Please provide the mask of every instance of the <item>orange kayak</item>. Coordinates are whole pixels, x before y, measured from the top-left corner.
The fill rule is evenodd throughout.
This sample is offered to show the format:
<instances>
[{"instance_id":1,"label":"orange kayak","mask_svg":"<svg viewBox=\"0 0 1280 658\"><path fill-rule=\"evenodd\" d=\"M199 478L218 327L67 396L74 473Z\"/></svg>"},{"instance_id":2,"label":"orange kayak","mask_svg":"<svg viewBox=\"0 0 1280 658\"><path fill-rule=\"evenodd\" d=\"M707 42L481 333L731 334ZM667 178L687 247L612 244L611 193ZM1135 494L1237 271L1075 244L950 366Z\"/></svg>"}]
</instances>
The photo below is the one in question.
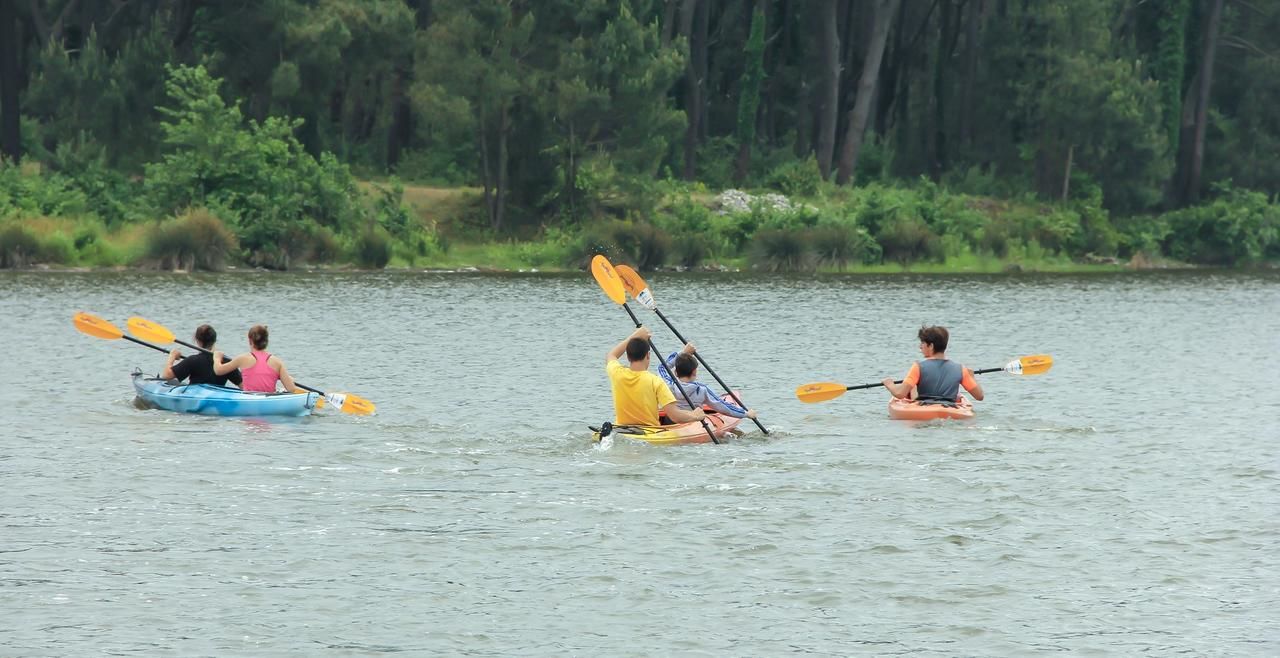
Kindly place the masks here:
<instances>
[{"instance_id":1,"label":"orange kayak","mask_svg":"<svg viewBox=\"0 0 1280 658\"><path fill-rule=\"evenodd\" d=\"M901 420L967 419L972 419L975 415L973 405L963 396L959 396L956 406L951 406L934 403L921 403L916 401L894 398L888 404L890 418Z\"/></svg>"}]
</instances>

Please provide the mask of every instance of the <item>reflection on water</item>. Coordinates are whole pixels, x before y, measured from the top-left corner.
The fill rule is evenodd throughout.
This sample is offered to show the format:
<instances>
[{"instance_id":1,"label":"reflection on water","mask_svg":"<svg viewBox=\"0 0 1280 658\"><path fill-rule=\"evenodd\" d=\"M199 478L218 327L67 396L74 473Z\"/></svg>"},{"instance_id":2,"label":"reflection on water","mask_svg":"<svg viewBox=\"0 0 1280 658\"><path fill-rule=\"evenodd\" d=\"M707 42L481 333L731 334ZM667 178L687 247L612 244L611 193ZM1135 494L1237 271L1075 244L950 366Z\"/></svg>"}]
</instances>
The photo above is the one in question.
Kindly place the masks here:
<instances>
[{"instance_id":1,"label":"reflection on water","mask_svg":"<svg viewBox=\"0 0 1280 658\"><path fill-rule=\"evenodd\" d=\"M636 653L1025 655L1033 652L1269 655L1280 649L1276 621L1280 396L1224 397L1225 391L1280 389L1280 374L1258 361L1280 329L1280 273L1179 272L1068 276L834 276L779 278L657 274L647 277L662 311L771 428L726 444L660 448L624 441L593 447L586 427L612 415L601 359L632 325L586 276L490 276L447 274L0 274L0 316L9 350L0 391L0 465L6 485L0 579L5 591L0 650L2 655L111 653L252 654L317 651L518 654ZM243 351L247 327L263 321L298 380L325 390L356 392L378 404L378 416L360 418L329 410L311 418L266 421L188 416L135 408L128 373L159 370L165 355L127 343L88 338L70 327L75 310L93 311L121 326L131 314L155 319L183 337L202 322L215 324L226 352ZM1054 355L1055 367L1042 377L982 374L988 396L972 423L889 422L883 390L852 391L825 404L800 404L793 389L810 380L858 384L902 375L916 356L915 329L928 322L951 328L951 357L979 369L1037 352ZM679 346L656 316L639 308L663 351Z\"/></svg>"}]
</instances>

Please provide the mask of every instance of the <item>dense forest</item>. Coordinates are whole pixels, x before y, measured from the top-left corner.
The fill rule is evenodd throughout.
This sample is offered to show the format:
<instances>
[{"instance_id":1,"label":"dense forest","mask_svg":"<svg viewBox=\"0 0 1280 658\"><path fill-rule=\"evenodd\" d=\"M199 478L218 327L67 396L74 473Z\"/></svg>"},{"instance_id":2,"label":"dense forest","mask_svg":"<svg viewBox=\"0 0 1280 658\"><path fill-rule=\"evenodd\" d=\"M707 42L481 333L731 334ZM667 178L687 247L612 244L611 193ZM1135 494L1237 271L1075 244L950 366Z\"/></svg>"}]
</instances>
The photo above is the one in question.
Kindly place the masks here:
<instances>
[{"instance_id":1,"label":"dense forest","mask_svg":"<svg viewBox=\"0 0 1280 658\"><path fill-rule=\"evenodd\" d=\"M590 250L615 251L646 268L738 259L774 271L888 263L1048 260L1107 262L1133 258L1217 265L1257 264L1280 260L1280 2L1254 0L0 0L0 265L157 263L160 267L217 268L226 260L283 269L305 262L432 262L468 242L506 243L516 264L572 267ZM429 197L426 210L407 201L406 186L459 189L460 197Z\"/></svg>"}]
</instances>

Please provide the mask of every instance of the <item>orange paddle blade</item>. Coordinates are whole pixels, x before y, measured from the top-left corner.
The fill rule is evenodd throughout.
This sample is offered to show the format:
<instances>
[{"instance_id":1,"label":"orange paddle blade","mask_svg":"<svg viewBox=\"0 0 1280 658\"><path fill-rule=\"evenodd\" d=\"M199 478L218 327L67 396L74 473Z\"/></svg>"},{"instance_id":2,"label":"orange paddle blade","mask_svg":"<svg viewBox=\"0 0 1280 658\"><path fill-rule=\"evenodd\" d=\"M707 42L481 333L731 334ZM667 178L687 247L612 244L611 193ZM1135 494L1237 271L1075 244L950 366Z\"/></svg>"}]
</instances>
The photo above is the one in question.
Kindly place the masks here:
<instances>
[{"instance_id":1,"label":"orange paddle blade","mask_svg":"<svg viewBox=\"0 0 1280 658\"><path fill-rule=\"evenodd\" d=\"M1024 357L1007 365L1005 369L1012 374L1029 375L1038 375L1048 371L1053 366L1053 360L1051 356L1047 355L1033 355Z\"/></svg>"},{"instance_id":2,"label":"orange paddle blade","mask_svg":"<svg viewBox=\"0 0 1280 658\"><path fill-rule=\"evenodd\" d=\"M657 307L646 283L635 270L625 264L616 266L616 271L622 280L627 293L644 307L653 310Z\"/></svg>"},{"instance_id":3,"label":"orange paddle blade","mask_svg":"<svg viewBox=\"0 0 1280 658\"><path fill-rule=\"evenodd\" d=\"M345 413L359 415L371 415L375 413L376 407L373 403L357 395L346 393L330 393L323 396L330 404L338 408Z\"/></svg>"},{"instance_id":4,"label":"orange paddle blade","mask_svg":"<svg viewBox=\"0 0 1280 658\"><path fill-rule=\"evenodd\" d=\"M77 312L73 318L73 323L77 330L94 337L111 340L123 338L123 331L111 323L95 315L84 312Z\"/></svg>"},{"instance_id":5,"label":"orange paddle blade","mask_svg":"<svg viewBox=\"0 0 1280 658\"><path fill-rule=\"evenodd\" d=\"M616 304L624 304L626 300L624 285L613 266L604 255L596 255L591 262L592 275L608 297Z\"/></svg>"},{"instance_id":6,"label":"orange paddle blade","mask_svg":"<svg viewBox=\"0 0 1280 658\"><path fill-rule=\"evenodd\" d=\"M639 274L633 269L627 265L624 264L615 266L616 271L623 282L626 292L634 298L647 288L647 284Z\"/></svg>"},{"instance_id":7,"label":"orange paddle blade","mask_svg":"<svg viewBox=\"0 0 1280 658\"><path fill-rule=\"evenodd\" d=\"M175 340L174 334L168 329L162 325L140 317L135 316L128 319L127 323L128 331L135 336L152 342L161 343L169 343Z\"/></svg>"},{"instance_id":8,"label":"orange paddle blade","mask_svg":"<svg viewBox=\"0 0 1280 658\"><path fill-rule=\"evenodd\" d=\"M358 415L373 415L376 411L376 406L370 401L354 394L347 394L346 398L341 406L341 410L346 413Z\"/></svg>"},{"instance_id":9,"label":"orange paddle blade","mask_svg":"<svg viewBox=\"0 0 1280 658\"><path fill-rule=\"evenodd\" d=\"M796 390L796 396L801 402L810 403L822 402L836 398L844 394L848 388L844 385L839 383L829 382L822 382L818 383L812 383L799 386Z\"/></svg>"}]
</instances>

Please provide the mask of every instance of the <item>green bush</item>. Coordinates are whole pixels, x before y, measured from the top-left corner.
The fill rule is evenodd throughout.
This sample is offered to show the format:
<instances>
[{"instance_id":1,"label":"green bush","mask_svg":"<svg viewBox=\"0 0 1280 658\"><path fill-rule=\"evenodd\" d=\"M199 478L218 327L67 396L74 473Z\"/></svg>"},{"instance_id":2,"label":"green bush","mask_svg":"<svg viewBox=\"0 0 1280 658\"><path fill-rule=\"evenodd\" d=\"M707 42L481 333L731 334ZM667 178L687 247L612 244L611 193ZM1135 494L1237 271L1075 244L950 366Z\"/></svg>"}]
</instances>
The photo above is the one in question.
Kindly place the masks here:
<instances>
[{"instance_id":1,"label":"green bush","mask_svg":"<svg viewBox=\"0 0 1280 658\"><path fill-rule=\"evenodd\" d=\"M143 218L151 212L141 183L131 180L122 172L109 166L106 151L100 144L89 141L82 135L80 139L70 143L62 143L50 157L50 167L66 178L70 185L83 195L85 210L94 214L108 226L113 226Z\"/></svg>"},{"instance_id":2,"label":"green bush","mask_svg":"<svg viewBox=\"0 0 1280 658\"><path fill-rule=\"evenodd\" d=\"M0 229L0 268L21 268L27 266L39 258L40 254L40 244L35 235L21 225L11 224Z\"/></svg>"},{"instance_id":3,"label":"green bush","mask_svg":"<svg viewBox=\"0 0 1280 658\"><path fill-rule=\"evenodd\" d=\"M850 262L865 264L879 263L882 258L882 248L863 228L845 224L829 224L812 228L809 233L809 242L819 264L833 266L843 272Z\"/></svg>"},{"instance_id":4,"label":"green bush","mask_svg":"<svg viewBox=\"0 0 1280 658\"><path fill-rule=\"evenodd\" d=\"M1212 265L1252 264L1280 257L1280 205L1269 200L1266 195L1258 192L1231 189L1220 185L1216 190L1218 196L1210 203L1170 213L1164 216L1171 230L1165 242L1166 252L1172 257L1189 262Z\"/></svg>"},{"instance_id":5,"label":"green bush","mask_svg":"<svg viewBox=\"0 0 1280 658\"><path fill-rule=\"evenodd\" d=\"M417 222L411 216L411 212L402 202L404 195L404 187L398 180L393 178L387 186L375 185L374 217L378 224L382 226L393 237L403 239L414 229Z\"/></svg>"},{"instance_id":6,"label":"green bush","mask_svg":"<svg viewBox=\"0 0 1280 658\"><path fill-rule=\"evenodd\" d=\"M76 262L77 253L73 238L59 231L46 235L40 241L40 260L47 263L72 264Z\"/></svg>"},{"instance_id":7,"label":"green bush","mask_svg":"<svg viewBox=\"0 0 1280 658\"><path fill-rule=\"evenodd\" d=\"M815 156L811 156L805 159L787 161L770 171L766 183L768 187L778 190L789 197L812 197L817 195L823 181Z\"/></svg>"},{"instance_id":8,"label":"green bush","mask_svg":"<svg viewBox=\"0 0 1280 658\"><path fill-rule=\"evenodd\" d=\"M917 217L897 217L881 226L876 238L883 251L884 260L894 260L904 264L918 260L941 260L944 254L940 238L930 230L926 223Z\"/></svg>"},{"instance_id":9,"label":"green bush","mask_svg":"<svg viewBox=\"0 0 1280 658\"><path fill-rule=\"evenodd\" d=\"M724 189L734 185L733 178L738 147L736 141L732 137L724 136L713 136L697 148L696 157L697 179L712 189Z\"/></svg>"},{"instance_id":10,"label":"green bush","mask_svg":"<svg viewBox=\"0 0 1280 658\"><path fill-rule=\"evenodd\" d=\"M457 141L450 144L433 143L430 147L403 151L395 168L395 173L400 178L417 184L458 187L475 183L476 176L474 162L476 158L474 147L467 141ZM431 142L439 142L433 138Z\"/></svg>"},{"instance_id":11,"label":"green bush","mask_svg":"<svg viewBox=\"0 0 1280 658\"><path fill-rule=\"evenodd\" d=\"M79 190L71 179L56 173L42 173L38 167L11 165L0 159L0 217L22 214L56 217L75 216L86 214L90 205L84 193Z\"/></svg>"},{"instance_id":12,"label":"green bush","mask_svg":"<svg viewBox=\"0 0 1280 658\"><path fill-rule=\"evenodd\" d=\"M226 260L237 248L236 237L219 218L203 208L192 208L180 217L160 224L147 238L144 260L161 269L175 269L216 271L221 270Z\"/></svg>"},{"instance_id":13,"label":"green bush","mask_svg":"<svg viewBox=\"0 0 1280 658\"><path fill-rule=\"evenodd\" d=\"M570 233L557 228L547 228L540 240L516 244L515 253L517 260L533 267L552 267L562 265L575 259L577 238Z\"/></svg>"},{"instance_id":14,"label":"green bush","mask_svg":"<svg viewBox=\"0 0 1280 658\"><path fill-rule=\"evenodd\" d=\"M1147 257L1164 254L1163 244L1172 231L1168 221L1165 217L1154 215L1139 215L1116 220L1117 240L1117 255L1123 258L1131 258L1142 253Z\"/></svg>"},{"instance_id":15,"label":"green bush","mask_svg":"<svg viewBox=\"0 0 1280 658\"><path fill-rule=\"evenodd\" d=\"M859 154L853 180L862 185L870 181L883 181L889 178L891 170L894 152L892 148L888 146L880 136L869 131Z\"/></svg>"},{"instance_id":16,"label":"green bush","mask_svg":"<svg viewBox=\"0 0 1280 658\"><path fill-rule=\"evenodd\" d=\"M610 220L598 223L584 231L576 255L572 260L571 266L583 266L596 254L604 254L613 262L630 264L642 271L652 270L664 264L672 247L672 240L663 230L649 223Z\"/></svg>"},{"instance_id":17,"label":"green bush","mask_svg":"<svg viewBox=\"0 0 1280 658\"><path fill-rule=\"evenodd\" d=\"M792 229L765 229L756 233L752 241L752 250L750 258L753 267L771 272L796 272L811 271L816 268L817 260L803 231Z\"/></svg>"},{"instance_id":18,"label":"green bush","mask_svg":"<svg viewBox=\"0 0 1280 658\"><path fill-rule=\"evenodd\" d=\"M361 267L371 269L381 269L386 267L392 257L392 250L391 241L385 230L375 226L370 226L360 233L354 247L354 259Z\"/></svg>"},{"instance_id":19,"label":"green bush","mask_svg":"<svg viewBox=\"0 0 1280 658\"><path fill-rule=\"evenodd\" d=\"M172 69L166 87L175 107L160 109L166 119L162 125L166 152L161 161L147 164L146 188L162 211L172 211L191 206L205 206L230 220L251 263L284 268L300 248L298 225L309 220L341 234L369 218L349 168L327 152L314 159L293 134L303 125L300 120L271 117L260 123L244 120L238 107L226 105L219 94L220 80L210 77L203 67L180 67Z\"/></svg>"},{"instance_id":20,"label":"green bush","mask_svg":"<svg viewBox=\"0 0 1280 658\"><path fill-rule=\"evenodd\" d=\"M675 235L672 240L672 251L675 263L685 268L693 269L699 266L712 255L713 249L712 245L713 240L707 233L690 231Z\"/></svg>"}]
</instances>

